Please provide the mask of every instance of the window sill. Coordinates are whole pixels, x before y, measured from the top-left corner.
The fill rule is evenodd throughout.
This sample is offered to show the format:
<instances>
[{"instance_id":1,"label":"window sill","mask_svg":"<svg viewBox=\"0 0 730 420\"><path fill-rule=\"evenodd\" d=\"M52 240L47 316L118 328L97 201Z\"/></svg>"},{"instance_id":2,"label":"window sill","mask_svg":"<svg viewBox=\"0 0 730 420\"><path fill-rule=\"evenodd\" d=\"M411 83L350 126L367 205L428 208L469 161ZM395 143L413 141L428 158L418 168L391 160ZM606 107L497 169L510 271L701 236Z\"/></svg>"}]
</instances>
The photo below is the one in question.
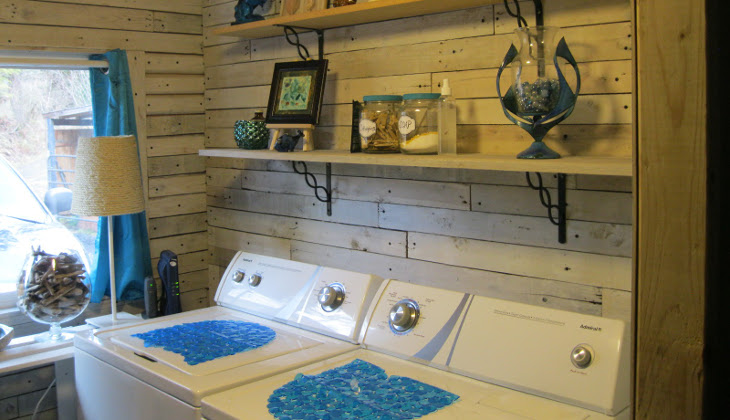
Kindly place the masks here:
<instances>
[{"instance_id":1,"label":"window sill","mask_svg":"<svg viewBox=\"0 0 730 420\"><path fill-rule=\"evenodd\" d=\"M6 348L0 351L0 376L16 371L40 366L52 363L61 360L68 359L73 357L73 336L77 332L92 328L88 325L79 325L79 326L63 328L64 335L63 339L55 342L38 342L37 338L42 337L46 332L39 334L16 338L11 341Z\"/></svg>"}]
</instances>

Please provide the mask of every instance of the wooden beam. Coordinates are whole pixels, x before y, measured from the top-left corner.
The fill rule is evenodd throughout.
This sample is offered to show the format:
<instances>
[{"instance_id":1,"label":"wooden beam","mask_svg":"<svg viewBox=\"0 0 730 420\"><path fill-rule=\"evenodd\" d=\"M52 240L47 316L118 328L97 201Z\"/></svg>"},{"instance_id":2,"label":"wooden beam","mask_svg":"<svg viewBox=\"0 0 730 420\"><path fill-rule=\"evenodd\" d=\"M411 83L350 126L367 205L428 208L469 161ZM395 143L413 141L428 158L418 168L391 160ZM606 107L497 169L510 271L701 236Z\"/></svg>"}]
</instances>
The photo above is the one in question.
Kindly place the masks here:
<instances>
[{"instance_id":1,"label":"wooden beam","mask_svg":"<svg viewBox=\"0 0 730 420\"><path fill-rule=\"evenodd\" d=\"M637 212L636 291L636 358L634 415L636 419L661 419L665 418L702 419L703 368L705 297L706 211L706 117L705 0L674 0L664 1L636 0L638 122L637 176L638 190L636 196Z\"/></svg>"}]
</instances>

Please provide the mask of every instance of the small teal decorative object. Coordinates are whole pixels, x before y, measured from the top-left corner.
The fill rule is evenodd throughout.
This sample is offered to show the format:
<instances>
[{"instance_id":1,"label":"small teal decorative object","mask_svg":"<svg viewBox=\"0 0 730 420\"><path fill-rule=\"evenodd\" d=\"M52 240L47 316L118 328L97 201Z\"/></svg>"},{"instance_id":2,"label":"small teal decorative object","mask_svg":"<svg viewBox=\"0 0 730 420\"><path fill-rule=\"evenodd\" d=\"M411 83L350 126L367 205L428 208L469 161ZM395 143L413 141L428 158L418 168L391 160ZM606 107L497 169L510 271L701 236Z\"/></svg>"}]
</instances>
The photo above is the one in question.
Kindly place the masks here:
<instances>
[{"instance_id":1,"label":"small teal decorative object","mask_svg":"<svg viewBox=\"0 0 730 420\"><path fill-rule=\"evenodd\" d=\"M265 19L263 16L254 14L253 11L257 6L263 6L267 0L239 0L234 8L235 12L235 21L232 25L257 21Z\"/></svg>"},{"instance_id":2,"label":"small teal decorative object","mask_svg":"<svg viewBox=\"0 0 730 420\"><path fill-rule=\"evenodd\" d=\"M234 133L236 142L239 148L251 150L266 149L268 145L269 137L269 131L266 127L264 116L262 111L256 111L253 120L240 120L235 122L234 129Z\"/></svg>"},{"instance_id":3,"label":"small teal decorative object","mask_svg":"<svg viewBox=\"0 0 730 420\"><path fill-rule=\"evenodd\" d=\"M532 28L519 28L515 31L519 38L521 45L519 51L511 45L497 74L497 91L506 117L529 133L534 140L530 147L517 155L518 159L552 159L561 158L559 154L548 147L542 140L549 130L569 116L573 111L580 89L580 74L576 63L563 37L553 48L557 28L537 26ZM574 92L565 77L558 61L559 56L574 68L576 79L576 87ZM512 83L506 94L502 96L500 86L500 80L503 70L509 66L512 71Z\"/></svg>"}]
</instances>

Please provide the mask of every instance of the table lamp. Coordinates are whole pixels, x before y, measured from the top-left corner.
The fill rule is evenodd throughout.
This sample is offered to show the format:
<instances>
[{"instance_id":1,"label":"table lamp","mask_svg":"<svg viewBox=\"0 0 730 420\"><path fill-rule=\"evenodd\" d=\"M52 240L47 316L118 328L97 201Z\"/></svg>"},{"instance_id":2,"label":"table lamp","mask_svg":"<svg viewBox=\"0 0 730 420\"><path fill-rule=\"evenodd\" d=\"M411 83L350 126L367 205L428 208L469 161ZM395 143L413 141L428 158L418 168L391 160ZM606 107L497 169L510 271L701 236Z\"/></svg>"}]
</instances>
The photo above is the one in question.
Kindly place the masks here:
<instances>
[{"instance_id":1,"label":"table lamp","mask_svg":"<svg viewBox=\"0 0 730 420\"><path fill-rule=\"evenodd\" d=\"M88 216L110 216L139 213L145 210L138 151L135 136L128 135L124 136L115 136L80 138L78 142L71 212L78 215ZM111 300L111 320L106 316L90 319L86 322L99 327L118 324L125 321L134 320L138 318L127 313L117 314L113 235L113 217L108 217L108 235Z\"/></svg>"}]
</instances>

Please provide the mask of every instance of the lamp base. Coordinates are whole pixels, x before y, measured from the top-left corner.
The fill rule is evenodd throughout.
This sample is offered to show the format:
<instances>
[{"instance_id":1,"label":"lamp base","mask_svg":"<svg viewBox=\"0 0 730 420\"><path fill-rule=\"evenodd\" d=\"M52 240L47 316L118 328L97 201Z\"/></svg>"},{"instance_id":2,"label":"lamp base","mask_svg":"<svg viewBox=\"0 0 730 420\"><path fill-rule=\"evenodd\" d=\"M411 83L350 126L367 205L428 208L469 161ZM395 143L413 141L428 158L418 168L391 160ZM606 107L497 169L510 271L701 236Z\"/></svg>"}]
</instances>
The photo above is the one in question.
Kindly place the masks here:
<instances>
[{"instance_id":1,"label":"lamp base","mask_svg":"<svg viewBox=\"0 0 730 420\"><path fill-rule=\"evenodd\" d=\"M554 151L547 146L544 142L540 141L535 141L526 149L517 155L517 158L522 159L556 159L561 158L560 154Z\"/></svg>"},{"instance_id":2,"label":"lamp base","mask_svg":"<svg viewBox=\"0 0 730 420\"><path fill-rule=\"evenodd\" d=\"M141 322L144 320L140 315L135 315L125 312L117 312L117 321L114 321L111 314L97 317L91 318L86 319L86 323L94 327L99 328L104 328L125 325Z\"/></svg>"}]
</instances>

